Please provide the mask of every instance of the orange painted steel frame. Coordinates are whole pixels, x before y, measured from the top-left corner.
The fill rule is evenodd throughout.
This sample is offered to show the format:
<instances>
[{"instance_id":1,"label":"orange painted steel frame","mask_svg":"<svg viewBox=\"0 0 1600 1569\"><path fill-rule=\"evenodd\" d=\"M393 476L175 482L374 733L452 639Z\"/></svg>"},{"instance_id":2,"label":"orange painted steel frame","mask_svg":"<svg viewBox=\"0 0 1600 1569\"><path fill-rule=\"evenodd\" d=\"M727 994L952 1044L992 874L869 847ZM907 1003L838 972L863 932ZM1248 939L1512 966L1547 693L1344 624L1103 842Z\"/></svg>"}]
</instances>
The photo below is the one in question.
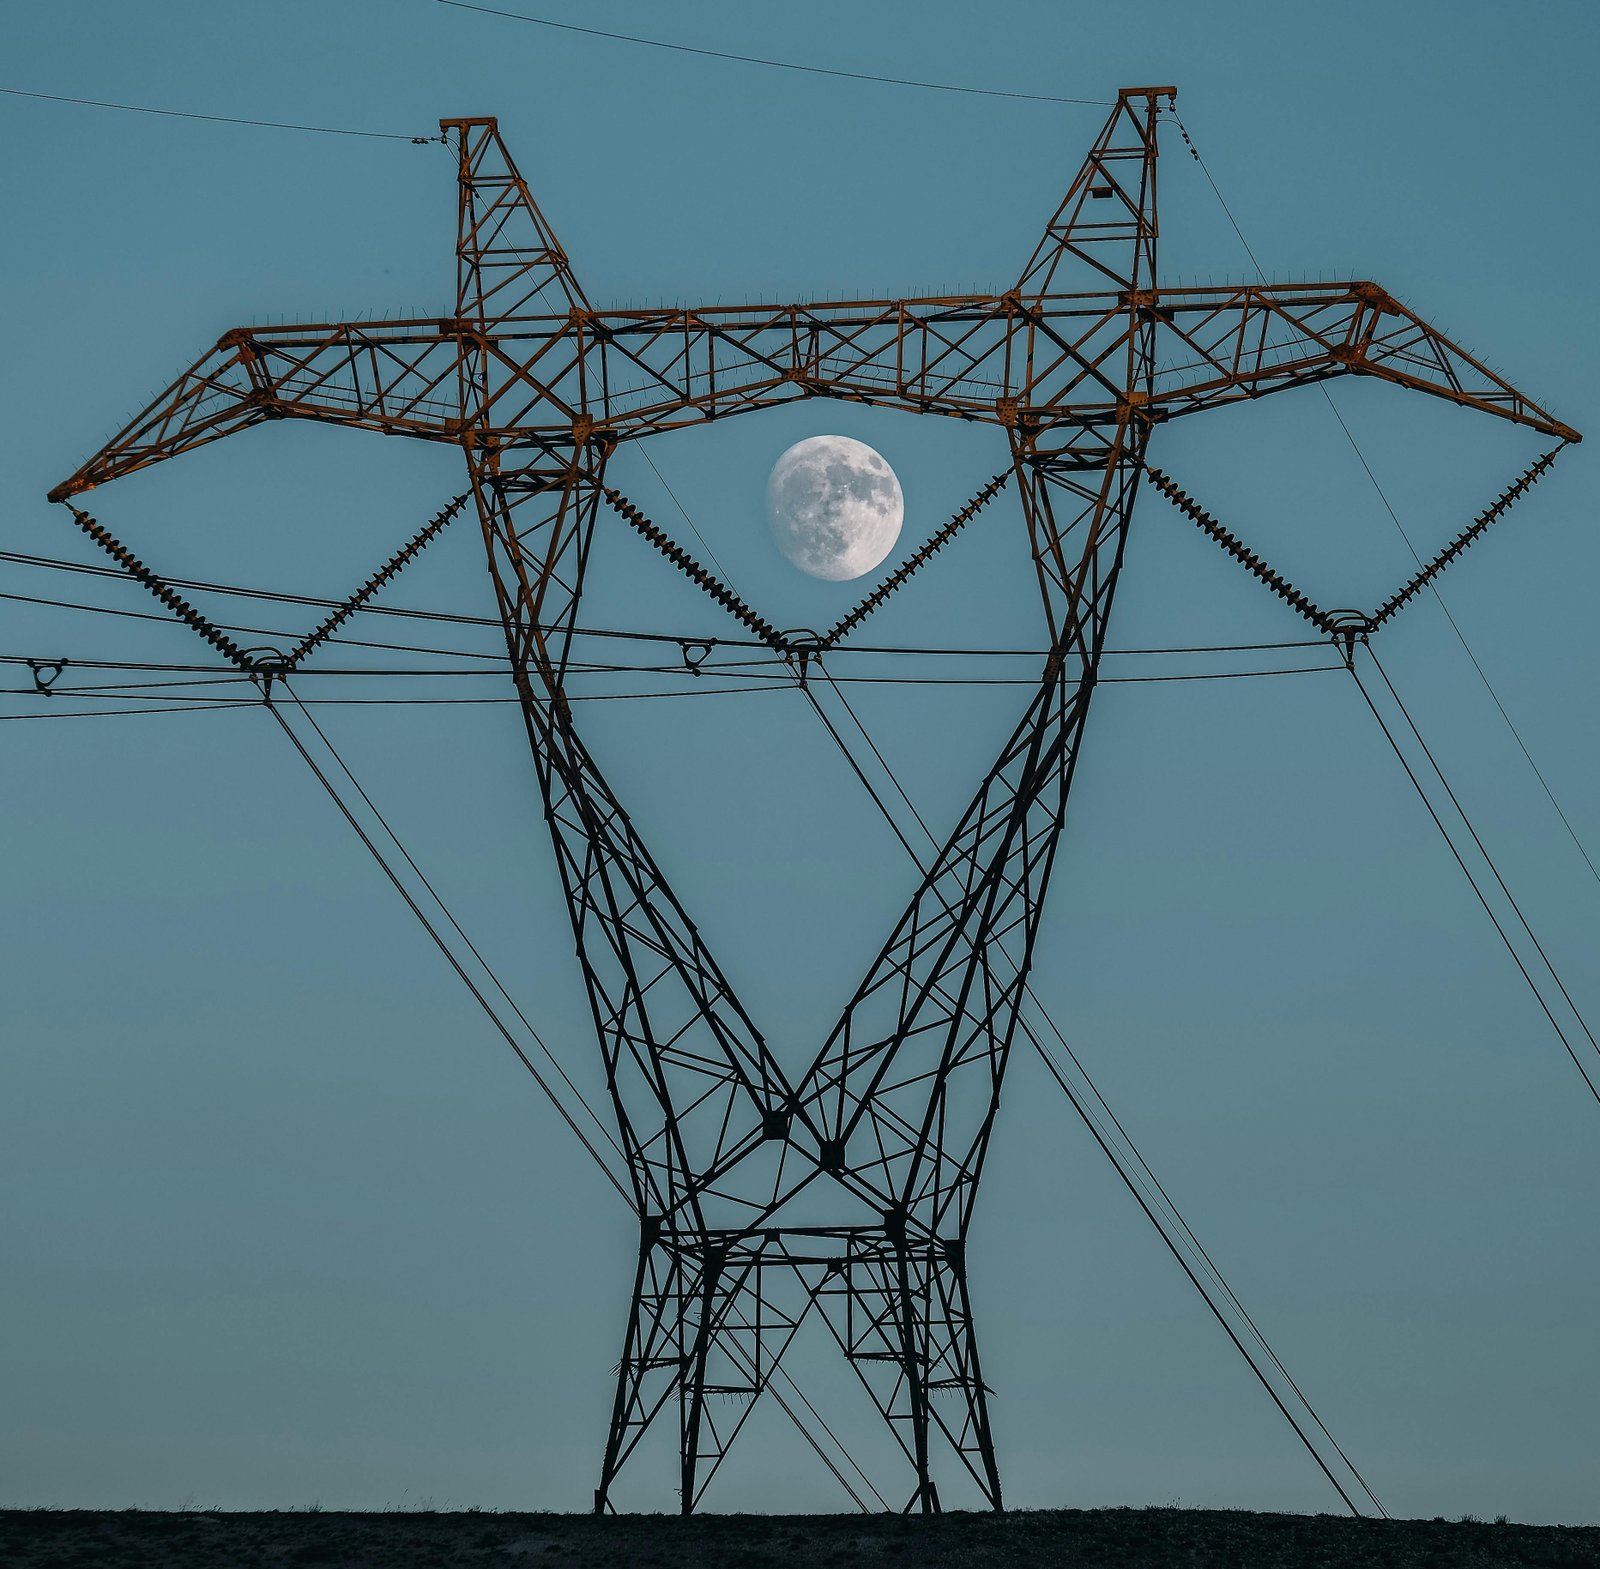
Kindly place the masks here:
<instances>
[{"instance_id":1,"label":"orange painted steel frame","mask_svg":"<svg viewBox=\"0 0 1600 1569\"><path fill-rule=\"evenodd\" d=\"M489 118L440 122L459 159L458 285L454 314L440 318L235 329L51 496L66 502L94 486L273 419L305 419L454 444L463 451L641 1224L637 1269L595 1508L610 1508L617 1475L663 1410L677 1410L681 1508L694 1509L804 1319L816 1313L888 1423L913 1476L907 1508L937 1509L936 1455L1000 1508L1001 1486L968 1294L965 1244L1152 432L1169 420L1337 376L1370 375L1570 441L1578 436L1370 282L1165 289L1157 283L1157 128L1174 88L1125 88L1015 285L1001 295L625 310L592 307ZM563 687L592 535L604 502L772 647L801 655L847 636L940 544L1009 481L1019 496L1051 647L1034 693L997 759L806 1071L792 1077L738 998L577 733ZM1011 466L823 639L805 647L770 625L605 482L608 457L627 441L816 396L994 424L1006 432ZM1156 482L1276 591L1295 593L1161 475ZM447 520L448 508L360 593L385 580ZM239 653L258 672L286 664Z\"/></svg>"}]
</instances>

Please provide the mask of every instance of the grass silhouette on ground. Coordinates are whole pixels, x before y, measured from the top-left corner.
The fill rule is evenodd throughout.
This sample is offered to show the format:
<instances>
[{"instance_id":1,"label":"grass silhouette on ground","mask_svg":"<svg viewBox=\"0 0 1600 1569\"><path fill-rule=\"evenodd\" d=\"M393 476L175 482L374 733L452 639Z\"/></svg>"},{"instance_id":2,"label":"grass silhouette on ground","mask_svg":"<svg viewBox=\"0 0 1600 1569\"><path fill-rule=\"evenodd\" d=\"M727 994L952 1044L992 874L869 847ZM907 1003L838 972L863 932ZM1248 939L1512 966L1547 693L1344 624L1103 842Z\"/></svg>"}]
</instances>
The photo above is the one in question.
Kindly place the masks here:
<instances>
[{"instance_id":1,"label":"grass silhouette on ground","mask_svg":"<svg viewBox=\"0 0 1600 1569\"><path fill-rule=\"evenodd\" d=\"M13 1569L284 1569L320 1564L335 1569L434 1569L438 1566L577 1566L592 1569L859 1569L879 1565L955 1569L959 1566L1070 1566L1074 1569L1552 1569L1600 1569L1600 1526L1559 1527L1473 1521L1370 1521L1344 1517L1150 1508L942 1515L938 1517L701 1515L696 1518L424 1511L348 1513L315 1509L289 1512L0 1510L0 1564Z\"/></svg>"}]
</instances>

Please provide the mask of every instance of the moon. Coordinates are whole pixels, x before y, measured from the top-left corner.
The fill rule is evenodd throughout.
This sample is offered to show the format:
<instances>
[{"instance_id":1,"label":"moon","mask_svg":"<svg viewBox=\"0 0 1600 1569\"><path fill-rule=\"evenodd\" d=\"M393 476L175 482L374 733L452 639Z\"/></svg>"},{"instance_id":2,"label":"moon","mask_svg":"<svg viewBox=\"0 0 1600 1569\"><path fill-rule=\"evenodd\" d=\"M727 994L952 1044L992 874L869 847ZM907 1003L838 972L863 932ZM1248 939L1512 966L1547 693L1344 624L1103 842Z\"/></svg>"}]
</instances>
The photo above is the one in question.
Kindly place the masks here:
<instances>
[{"instance_id":1,"label":"moon","mask_svg":"<svg viewBox=\"0 0 1600 1569\"><path fill-rule=\"evenodd\" d=\"M833 434L808 437L785 450L773 466L766 489L770 529L779 548L792 564L816 578L839 582L861 577L879 565L893 549L903 525L904 501L901 486L890 464L872 447L848 437Z\"/></svg>"}]
</instances>

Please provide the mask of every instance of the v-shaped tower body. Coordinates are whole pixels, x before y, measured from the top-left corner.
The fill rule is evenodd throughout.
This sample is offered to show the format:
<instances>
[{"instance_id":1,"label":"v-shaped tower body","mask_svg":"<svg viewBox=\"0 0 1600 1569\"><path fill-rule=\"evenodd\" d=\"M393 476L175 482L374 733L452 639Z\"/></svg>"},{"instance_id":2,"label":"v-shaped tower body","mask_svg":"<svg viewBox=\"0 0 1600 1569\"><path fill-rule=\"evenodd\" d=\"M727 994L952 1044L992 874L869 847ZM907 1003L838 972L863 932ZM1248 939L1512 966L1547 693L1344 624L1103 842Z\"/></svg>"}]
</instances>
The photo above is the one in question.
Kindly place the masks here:
<instances>
[{"instance_id":1,"label":"v-shaped tower body","mask_svg":"<svg viewBox=\"0 0 1600 1569\"><path fill-rule=\"evenodd\" d=\"M592 308L489 118L443 121L460 174L455 313L436 319L237 329L53 495L55 500L267 420L301 417L459 445L464 455L640 1222L639 1258L595 1506L607 1508L617 1476L656 1421L676 1418L682 1509L695 1507L803 1320L818 1316L898 1439L911 1475L909 1507L938 1508L936 1473L953 1465L999 1508L1001 1486L966 1278L966 1240L1102 651L1147 445L1160 422L1339 374L1368 373L1568 439L1575 435L1369 283L1164 290L1157 281L1157 126L1173 88L1126 88L1014 287L997 296L635 310ZM607 460L622 442L817 395L996 424L1005 431L1049 641L1038 683L999 755L803 1074L786 1074L581 739L563 689L594 529L618 512L769 643L803 654L607 486ZM874 600L812 647L849 635Z\"/></svg>"}]
</instances>

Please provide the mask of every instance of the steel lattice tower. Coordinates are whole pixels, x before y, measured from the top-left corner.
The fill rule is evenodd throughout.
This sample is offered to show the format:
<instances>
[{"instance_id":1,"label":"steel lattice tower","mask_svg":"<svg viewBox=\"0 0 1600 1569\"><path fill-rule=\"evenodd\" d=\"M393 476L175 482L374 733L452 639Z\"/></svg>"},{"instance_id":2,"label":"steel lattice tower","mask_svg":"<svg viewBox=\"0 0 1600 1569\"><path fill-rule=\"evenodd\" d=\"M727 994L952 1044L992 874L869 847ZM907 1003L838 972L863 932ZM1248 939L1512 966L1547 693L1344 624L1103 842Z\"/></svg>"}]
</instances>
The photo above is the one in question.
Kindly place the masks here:
<instances>
[{"instance_id":1,"label":"steel lattice tower","mask_svg":"<svg viewBox=\"0 0 1600 1569\"><path fill-rule=\"evenodd\" d=\"M818 1314L900 1443L913 1477L909 1508L937 1509L936 1469L955 1463L998 1509L1002 1491L968 1289L966 1242L1152 432L1165 421L1343 374L1368 374L1571 441L1577 436L1370 282L1167 289L1157 283L1157 124L1172 87L1125 88L1014 286L993 296L631 310L592 307L490 118L441 121L458 161L457 297L450 317L235 329L52 496L55 501L272 419L301 418L457 445L462 449L641 1226L637 1267L595 1508L607 1508L618 1473L665 1410L677 1413L682 1509L694 1509L802 1321ZM803 660L841 641L1006 482L1016 484L1050 646L1035 691L992 766L806 1069L792 1076L743 1005L583 742L564 689L591 541L603 518L621 517L773 649ZM608 459L624 443L814 396L998 425L1009 443L1011 466L833 630L805 643L779 632L606 482ZM256 673L292 668L325 632L276 661L243 653L179 599L173 608ZM1162 478L1157 481L1279 593L1289 587ZM349 603L361 602L419 547L415 540ZM133 559L82 512L78 521L126 565ZM1295 606L1331 634L1341 630L1307 601Z\"/></svg>"}]
</instances>

